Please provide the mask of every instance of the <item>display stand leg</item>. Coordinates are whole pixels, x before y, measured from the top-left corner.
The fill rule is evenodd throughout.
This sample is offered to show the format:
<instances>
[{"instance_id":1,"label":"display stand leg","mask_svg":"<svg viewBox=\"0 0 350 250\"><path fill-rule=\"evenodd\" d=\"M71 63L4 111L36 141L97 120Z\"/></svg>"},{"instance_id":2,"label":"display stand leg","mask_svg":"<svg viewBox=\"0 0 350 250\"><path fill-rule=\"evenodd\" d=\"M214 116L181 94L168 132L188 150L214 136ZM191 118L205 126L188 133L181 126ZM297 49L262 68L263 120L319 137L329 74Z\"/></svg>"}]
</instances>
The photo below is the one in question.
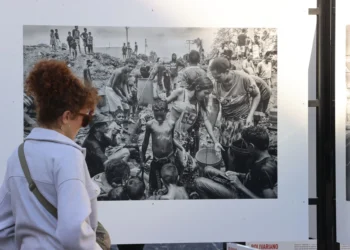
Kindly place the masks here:
<instances>
[{"instance_id":1,"label":"display stand leg","mask_svg":"<svg viewBox=\"0 0 350 250\"><path fill-rule=\"evenodd\" d=\"M335 0L318 0L317 43L317 97L319 101L319 105L317 111L317 193L318 200L317 205L317 250L335 250L340 248L336 241L336 221L335 198L335 107L334 103L335 93L335 74L334 76L335 69L334 65L335 51L334 47L335 37Z\"/></svg>"}]
</instances>

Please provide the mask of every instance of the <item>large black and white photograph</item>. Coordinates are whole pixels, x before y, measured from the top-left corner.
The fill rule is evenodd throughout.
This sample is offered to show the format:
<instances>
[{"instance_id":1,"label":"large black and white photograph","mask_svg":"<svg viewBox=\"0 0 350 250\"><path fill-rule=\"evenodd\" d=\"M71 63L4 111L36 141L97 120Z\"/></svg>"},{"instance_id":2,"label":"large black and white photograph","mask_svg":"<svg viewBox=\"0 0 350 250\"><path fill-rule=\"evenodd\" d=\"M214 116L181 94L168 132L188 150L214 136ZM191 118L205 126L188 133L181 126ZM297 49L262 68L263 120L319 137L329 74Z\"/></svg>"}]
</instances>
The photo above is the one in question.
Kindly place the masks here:
<instances>
[{"instance_id":1,"label":"large black and white photograph","mask_svg":"<svg viewBox=\"0 0 350 250\"><path fill-rule=\"evenodd\" d=\"M102 189L98 199L107 201L146 200L227 199L278 199L277 136L278 132L277 81L278 67L277 28L180 28L75 26L70 26L23 26L23 73L24 81L35 64L42 60L55 60L64 61L75 75L81 79L81 84L97 89L100 99L89 125L80 130L74 142L86 149L86 162L91 178ZM24 138L38 125L36 119L37 112L33 98L23 88L24 100ZM347 74L347 84L350 91L350 65ZM350 158L347 153L347 177ZM349 142L350 130L347 130L347 146ZM350 99L348 99L348 114L350 114ZM348 187L347 197L350 201L350 192Z\"/></svg>"}]
</instances>

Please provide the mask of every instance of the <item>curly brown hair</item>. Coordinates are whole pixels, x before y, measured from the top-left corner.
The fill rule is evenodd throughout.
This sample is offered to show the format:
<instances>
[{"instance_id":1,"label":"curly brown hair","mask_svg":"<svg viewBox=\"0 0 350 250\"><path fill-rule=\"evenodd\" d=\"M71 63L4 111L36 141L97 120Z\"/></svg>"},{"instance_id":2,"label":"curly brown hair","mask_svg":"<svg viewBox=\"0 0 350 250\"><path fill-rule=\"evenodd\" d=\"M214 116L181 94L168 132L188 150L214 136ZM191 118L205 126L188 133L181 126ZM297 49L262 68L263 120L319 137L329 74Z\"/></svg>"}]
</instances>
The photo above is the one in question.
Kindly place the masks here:
<instances>
[{"instance_id":1,"label":"curly brown hair","mask_svg":"<svg viewBox=\"0 0 350 250\"><path fill-rule=\"evenodd\" d=\"M57 120L65 111L69 110L73 115L77 115L82 108L88 108L94 110L99 100L98 94L96 89L87 87L74 75L68 67L65 62L54 60L44 60L37 63L29 74L25 83L25 87L27 94L33 96L34 98L37 114L38 123L44 125L53 125Z\"/></svg>"}]
</instances>

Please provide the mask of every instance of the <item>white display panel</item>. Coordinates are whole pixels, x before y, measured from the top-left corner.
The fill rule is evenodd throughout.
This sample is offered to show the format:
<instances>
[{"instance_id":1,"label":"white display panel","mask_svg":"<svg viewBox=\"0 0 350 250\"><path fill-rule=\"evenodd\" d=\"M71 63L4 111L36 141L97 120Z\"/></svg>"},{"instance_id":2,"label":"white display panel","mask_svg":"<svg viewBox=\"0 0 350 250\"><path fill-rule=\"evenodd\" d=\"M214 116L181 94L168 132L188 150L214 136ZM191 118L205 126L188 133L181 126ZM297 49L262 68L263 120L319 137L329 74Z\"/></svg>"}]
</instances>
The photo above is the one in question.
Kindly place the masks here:
<instances>
[{"instance_id":1,"label":"white display panel","mask_svg":"<svg viewBox=\"0 0 350 250\"><path fill-rule=\"evenodd\" d=\"M336 107L336 183L336 201L337 223L337 241L342 244L350 244L350 202L347 198L347 190L350 191L347 187L350 183L348 176L349 172L349 167L347 163L349 160L348 153L349 155L349 147L346 145L350 142L346 139L349 132L347 129L348 118L347 117L350 111L347 107L349 102L349 94L348 96L350 82L347 68L350 48L350 25L350 18L347 11L350 7L349 1L343 0L337 0L336 5L337 12L336 19L336 36L335 81L336 91L335 95Z\"/></svg>"},{"instance_id":2,"label":"white display panel","mask_svg":"<svg viewBox=\"0 0 350 250\"><path fill-rule=\"evenodd\" d=\"M3 121L0 126L3 136L1 147L0 164L5 167L7 158L23 139L23 25L54 25L156 27L272 27L278 29L278 135L279 191L277 200L229 200L163 201L105 202L99 202L99 219L109 231L113 243L171 243L194 242L271 241L283 241L306 240L308 236L308 107L308 72L316 22L316 17L308 15L308 8L315 7L312 1L264 1L258 0L236 1L231 0L219 1L191 1L187 0L169 1L165 0L151 1L104 1L98 2L90 0L84 2L76 1L28 1L1 3L2 35L8 39L0 39L0 49L2 57L0 72L2 79L0 104L3 108ZM0 178L3 179L5 168L1 167Z\"/></svg>"}]
</instances>

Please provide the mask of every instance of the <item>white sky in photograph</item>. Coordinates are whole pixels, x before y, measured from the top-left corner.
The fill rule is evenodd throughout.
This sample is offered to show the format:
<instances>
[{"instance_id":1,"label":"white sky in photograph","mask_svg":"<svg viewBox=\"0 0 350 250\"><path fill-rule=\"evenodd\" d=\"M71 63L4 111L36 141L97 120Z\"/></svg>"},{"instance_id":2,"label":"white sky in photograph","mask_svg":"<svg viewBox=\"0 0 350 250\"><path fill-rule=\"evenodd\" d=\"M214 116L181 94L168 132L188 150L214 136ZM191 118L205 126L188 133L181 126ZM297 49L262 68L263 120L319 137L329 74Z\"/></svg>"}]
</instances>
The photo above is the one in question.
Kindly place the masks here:
<instances>
[{"instance_id":1,"label":"white sky in photograph","mask_svg":"<svg viewBox=\"0 0 350 250\"><path fill-rule=\"evenodd\" d=\"M145 39L147 39L148 48L146 52L155 51L159 57L171 57L172 52L178 55L181 56L189 52L188 44L186 44L186 40L193 40L199 37L203 40L203 46L206 53L210 51L213 41L214 41L217 28L144 28L146 27L138 28L130 27L128 32L131 46L134 47L134 43L137 42L139 46L139 52L144 54L145 48ZM94 47L121 47L126 40L126 31L125 27L105 27L83 26L78 27L81 33L85 27L91 32L94 39ZM50 40L50 29L58 29L61 42L65 42L68 35L68 32L74 30L74 25L70 26L24 26L23 31L23 45L36 45L40 43L49 44ZM191 45L191 49L197 49L196 45Z\"/></svg>"}]
</instances>

